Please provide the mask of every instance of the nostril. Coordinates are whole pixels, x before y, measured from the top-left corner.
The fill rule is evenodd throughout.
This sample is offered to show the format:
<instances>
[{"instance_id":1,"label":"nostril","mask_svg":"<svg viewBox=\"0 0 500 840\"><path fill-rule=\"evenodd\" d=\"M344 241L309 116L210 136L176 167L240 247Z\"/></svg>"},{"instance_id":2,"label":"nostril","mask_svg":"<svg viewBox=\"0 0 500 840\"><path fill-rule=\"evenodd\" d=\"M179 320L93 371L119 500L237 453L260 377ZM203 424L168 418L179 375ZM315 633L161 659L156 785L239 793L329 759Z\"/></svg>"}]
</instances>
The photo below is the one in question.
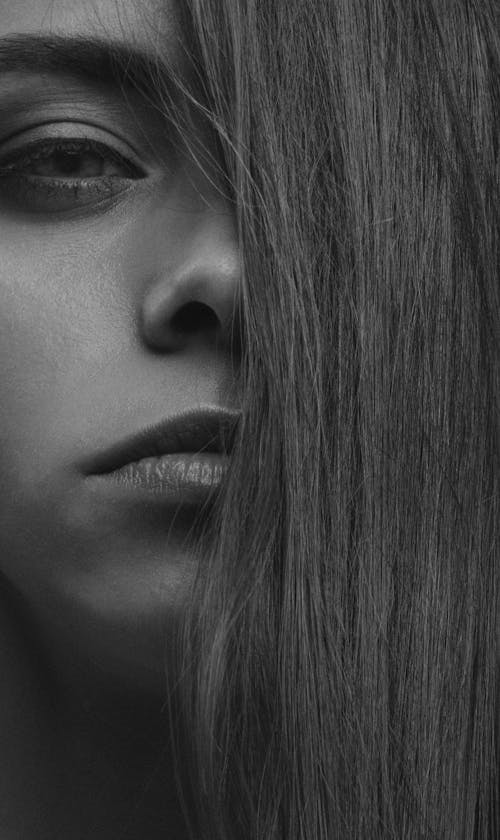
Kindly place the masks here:
<instances>
[{"instance_id":1,"label":"nostril","mask_svg":"<svg viewBox=\"0 0 500 840\"><path fill-rule=\"evenodd\" d=\"M187 303L180 308L173 317L171 321L171 326L176 332L187 333L195 333L209 330L211 331L216 330L219 325L217 316L212 308L205 304L196 301Z\"/></svg>"}]
</instances>

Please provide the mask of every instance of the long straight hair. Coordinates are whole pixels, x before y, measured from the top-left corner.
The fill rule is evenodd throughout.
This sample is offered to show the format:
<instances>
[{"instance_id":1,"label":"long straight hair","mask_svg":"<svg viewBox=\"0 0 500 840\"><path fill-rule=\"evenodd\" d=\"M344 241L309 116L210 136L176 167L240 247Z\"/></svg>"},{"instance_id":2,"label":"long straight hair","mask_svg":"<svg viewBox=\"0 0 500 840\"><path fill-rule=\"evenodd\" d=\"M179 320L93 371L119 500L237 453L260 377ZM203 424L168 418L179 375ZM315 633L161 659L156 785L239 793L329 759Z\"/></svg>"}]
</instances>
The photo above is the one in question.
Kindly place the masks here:
<instances>
[{"instance_id":1,"label":"long straight hair","mask_svg":"<svg viewBox=\"0 0 500 840\"><path fill-rule=\"evenodd\" d=\"M240 302L243 349L239 367L243 413L224 493L216 504L178 631L176 666L168 669L169 707L182 797L193 838L207 840L447 840L491 840L500 836L498 637L500 554L499 200L500 12L495 0L188 0L183 9L187 48L198 83L195 105L217 137L221 175L235 210L242 261Z\"/></svg>"}]
</instances>

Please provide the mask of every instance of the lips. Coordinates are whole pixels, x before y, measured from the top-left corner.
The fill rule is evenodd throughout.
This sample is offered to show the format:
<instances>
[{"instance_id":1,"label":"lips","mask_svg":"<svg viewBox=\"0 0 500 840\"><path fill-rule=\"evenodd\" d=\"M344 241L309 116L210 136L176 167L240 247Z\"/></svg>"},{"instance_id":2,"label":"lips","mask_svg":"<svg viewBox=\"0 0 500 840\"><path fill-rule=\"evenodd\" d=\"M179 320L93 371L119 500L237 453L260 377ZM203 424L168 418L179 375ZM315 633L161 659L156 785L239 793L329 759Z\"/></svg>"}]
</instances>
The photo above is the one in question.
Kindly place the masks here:
<instances>
[{"instance_id":1,"label":"lips","mask_svg":"<svg viewBox=\"0 0 500 840\"><path fill-rule=\"evenodd\" d=\"M222 456L230 453L240 416L239 412L213 407L207 407L172 416L159 423L142 430L126 439L115 444L96 456L85 471L88 475L98 475L111 473L135 462L145 459L168 455L176 455L190 453L198 453L211 459L208 453L217 453Z\"/></svg>"},{"instance_id":2,"label":"lips","mask_svg":"<svg viewBox=\"0 0 500 840\"><path fill-rule=\"evenodd\" d=\"M181 506L197 509L202 507L208 510L211 502L222 485L229 465L229 455L240 416L238 412L209 407L179 414L143 430L99 453L85 469L87 487L91 493L98 493L103 501L111 496L114 501L118 498L126 502L143 502L170 506L176 510Z\"/></svg>"}]
</instances>

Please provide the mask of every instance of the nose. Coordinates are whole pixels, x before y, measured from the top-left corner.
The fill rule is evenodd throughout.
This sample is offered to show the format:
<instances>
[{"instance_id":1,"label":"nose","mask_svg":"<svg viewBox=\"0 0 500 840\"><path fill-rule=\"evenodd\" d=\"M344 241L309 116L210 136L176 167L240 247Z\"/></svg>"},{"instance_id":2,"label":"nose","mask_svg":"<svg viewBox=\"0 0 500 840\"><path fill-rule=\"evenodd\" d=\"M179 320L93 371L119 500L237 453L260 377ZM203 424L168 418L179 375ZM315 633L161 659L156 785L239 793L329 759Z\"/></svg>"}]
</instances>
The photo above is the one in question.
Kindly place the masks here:
<instances>
[{"instance_id":1,"label":"nose","mask_svg":"<svg viewBox=\"0 0 500 840\"><path fill-rule=\"evenodd\" d=\"M200 216L196 216L182 238L182 243L170 249L169 253L143 300L142 313L142 335L148 346L158 352L177 351L201 344L207 349L230 351L239 354L241 347L240 276L240 261L233 221L231 214L208 209Z\"/></svg>"}]
</instances>

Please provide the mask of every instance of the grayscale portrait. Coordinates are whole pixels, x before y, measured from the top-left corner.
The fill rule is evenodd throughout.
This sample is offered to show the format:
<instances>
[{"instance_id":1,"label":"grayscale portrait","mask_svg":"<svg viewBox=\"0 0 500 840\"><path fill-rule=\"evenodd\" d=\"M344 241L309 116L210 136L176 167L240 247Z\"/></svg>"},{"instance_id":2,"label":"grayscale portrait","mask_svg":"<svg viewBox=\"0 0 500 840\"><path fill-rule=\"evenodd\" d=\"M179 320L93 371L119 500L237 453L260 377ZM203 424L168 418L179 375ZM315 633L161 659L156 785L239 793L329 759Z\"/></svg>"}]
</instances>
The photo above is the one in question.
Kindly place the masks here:
<instances>
[{"instance_id":1,"label":"grayscale portrait","mask_svg":"<svg viewBox=\"0 0 500 840\"><path fill-rule=\"evenodd\" d=\"M500 6L497 0L0 0L0 840L500 840Z\"/></svg>"}]
</instances>

